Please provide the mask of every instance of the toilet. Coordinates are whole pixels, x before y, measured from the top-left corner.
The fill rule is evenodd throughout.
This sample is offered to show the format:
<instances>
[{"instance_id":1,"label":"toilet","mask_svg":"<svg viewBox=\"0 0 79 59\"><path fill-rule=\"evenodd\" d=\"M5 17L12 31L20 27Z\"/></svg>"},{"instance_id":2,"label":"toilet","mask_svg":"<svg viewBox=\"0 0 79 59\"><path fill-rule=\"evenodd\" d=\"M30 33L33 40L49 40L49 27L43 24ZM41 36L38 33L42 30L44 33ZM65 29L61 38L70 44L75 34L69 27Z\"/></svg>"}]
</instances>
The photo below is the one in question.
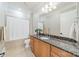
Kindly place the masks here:
<instances>
[{"instance_id":1,"label":"toilet","mask_svg":"<svg viewBox=\"0 0 79 59\"><path fill-rule=\"evenodd\" d=\"M24 42L24 46L25 48L29 48L30 46L29 47L30 39L26 39Z\"/></svg>"}]
</instances>

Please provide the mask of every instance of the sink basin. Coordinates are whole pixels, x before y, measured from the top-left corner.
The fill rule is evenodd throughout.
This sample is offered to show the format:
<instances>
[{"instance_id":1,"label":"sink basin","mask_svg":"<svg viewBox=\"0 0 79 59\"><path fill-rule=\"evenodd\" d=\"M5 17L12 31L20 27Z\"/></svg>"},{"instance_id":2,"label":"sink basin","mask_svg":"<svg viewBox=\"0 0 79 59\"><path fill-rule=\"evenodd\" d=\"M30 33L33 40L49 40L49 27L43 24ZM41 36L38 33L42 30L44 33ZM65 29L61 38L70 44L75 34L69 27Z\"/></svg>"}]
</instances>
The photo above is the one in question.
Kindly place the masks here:
<instances>
[{"instance_id":1,"label":"sink basin","mask_svg":"<svg viewBox=\"0 0 79 59\"><path fill-rule=\"evenodd\" d=\"M47 37L40 37L40 39L50 39Z\"/></svg>"}]
</instances>

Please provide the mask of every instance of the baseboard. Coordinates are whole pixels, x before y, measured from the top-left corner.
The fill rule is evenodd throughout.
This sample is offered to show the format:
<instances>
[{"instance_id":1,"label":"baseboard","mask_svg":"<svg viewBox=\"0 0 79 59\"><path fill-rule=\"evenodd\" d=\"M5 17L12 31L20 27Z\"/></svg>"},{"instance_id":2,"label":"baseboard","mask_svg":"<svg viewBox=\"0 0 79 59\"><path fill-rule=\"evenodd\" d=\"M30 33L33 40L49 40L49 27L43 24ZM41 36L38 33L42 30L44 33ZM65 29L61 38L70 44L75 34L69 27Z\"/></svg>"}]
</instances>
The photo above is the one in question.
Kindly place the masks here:
<instances>
[{"instance_id":1,"label":"baseboard","mask_svg":"<svg viewBox=\"0 0 79 59\"><path fill-rule=\"evenodd\" d=\"M17 41L20 40L26 40L28 38L20 38L22 39L17 39L9 40L5 40L5 42Z\"/></svg>"}]
</instances>

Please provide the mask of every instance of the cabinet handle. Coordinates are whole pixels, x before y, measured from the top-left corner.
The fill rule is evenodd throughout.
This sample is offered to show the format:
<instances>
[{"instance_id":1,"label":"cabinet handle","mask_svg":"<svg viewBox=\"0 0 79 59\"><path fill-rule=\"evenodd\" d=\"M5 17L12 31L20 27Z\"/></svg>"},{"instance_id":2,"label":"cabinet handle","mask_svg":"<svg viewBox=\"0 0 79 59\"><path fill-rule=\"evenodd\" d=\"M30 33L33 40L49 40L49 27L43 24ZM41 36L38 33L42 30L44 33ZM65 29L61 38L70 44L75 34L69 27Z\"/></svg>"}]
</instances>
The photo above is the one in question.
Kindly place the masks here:
<instances>
[{"instance_id":1,"label":"cabinet handle","mask_svg":"<svg viewBox=\"0 0 79 59\"><path fill-rule=\"evenodd\" d=\"M61 58L63 56L64 58L65 54L66 53L60 53Z\"/></svg>"}]
</instances>

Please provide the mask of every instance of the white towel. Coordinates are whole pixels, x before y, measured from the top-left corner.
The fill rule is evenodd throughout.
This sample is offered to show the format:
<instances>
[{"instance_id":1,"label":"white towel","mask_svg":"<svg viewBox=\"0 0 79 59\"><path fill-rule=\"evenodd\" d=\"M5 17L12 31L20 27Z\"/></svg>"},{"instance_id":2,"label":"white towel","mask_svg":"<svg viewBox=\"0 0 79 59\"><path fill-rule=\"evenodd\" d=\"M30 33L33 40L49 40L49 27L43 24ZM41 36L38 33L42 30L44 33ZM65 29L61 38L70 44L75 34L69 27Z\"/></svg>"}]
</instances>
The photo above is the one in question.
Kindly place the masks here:
<instances>
[{"instance_id":1,"label":"white towel","mask_svg":"<svg viewBox=\"0 0 79 59\"><path fill-rule=\"evenodd\" d=\"M78 30L79 32L78 28L78 24L77 23L73 23L70 30L70 38L72 38L76 40L77 42L78 40Z\"/></svg>"}]
</instances>

